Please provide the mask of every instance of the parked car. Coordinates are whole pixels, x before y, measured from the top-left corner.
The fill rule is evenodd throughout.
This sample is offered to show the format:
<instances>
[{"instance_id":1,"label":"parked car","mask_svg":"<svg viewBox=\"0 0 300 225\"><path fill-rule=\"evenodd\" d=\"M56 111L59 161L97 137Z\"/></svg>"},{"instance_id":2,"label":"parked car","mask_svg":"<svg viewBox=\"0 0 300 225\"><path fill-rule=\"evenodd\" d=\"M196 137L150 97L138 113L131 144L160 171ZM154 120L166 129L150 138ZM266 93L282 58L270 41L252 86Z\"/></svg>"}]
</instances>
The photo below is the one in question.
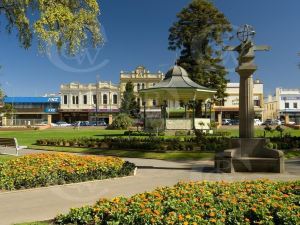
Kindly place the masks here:
<instances>
[{"instance_id":1,"label":"parked car","mask_svg":"<svg viewBox=\"0 0 300 225\"><path fill-rule=\"evenodd\" d=\"M254 119L254 125L257 126L261 126L263 124L261 120L259 119Z\"/></svg>"},{"instance_id":2,"label":"parked car","mask_svg":"<svg viewBox=\"0 0 300 225\"><path fill-rule=\"evenodd\" d=\"M91 126L90 122L88 121L78 121L74 123L73 122L72 126L80 126L78 127L83 126Z\"/></svg>"},{"instance_id":3,"label":"parked car","mask_svg":"<svg viewBox=\"0 0 300 225\"><path fill-rule=\"evenodd\" d=\"M239 120L237 119L233 119L235 120L231 120L231 124L234 125L239 125Z\"/></svg>"},{"instance_id":4,"label":"parked car","mask_svg":"<svg viewBox=\"0 0 300 225\"><path fill-rule=\"evenodd\" d=\"M274 125L278 125L276 126L280 125L278 126L282 125L282 122L280 120L276 119L272 121L273 126Z\"/></svg>"},{"instance_id":5,"label":"parked car","mask_svg":"<svg viewBox=\"0 0 300 225\"><path fill-rule=\"evenodd\" d=\"M232 125L231 119L223 119L222 121L222 125Z\"/></svg>"},{"instance_id":6,"label":"parked car","mask_svg":"<svg viewBox=\"0 0 300 225\"><path fill-rule=\"evenodd\" d=\"M97 121L94 121L89 123L91 124L89 125L94 126L107 126L107 123L104 121L98 121L98 123L95 122Z\"/></svg>"},{"instance_id":7,"label":"parked car","mask_svg":"<svg viewBox=\"0 0 300 225\"><path fill-rule=\"evenodd\" d=\"M63 121L60 121L56 123L58 125L56 126L63 127L68 127L72 125Z\"/></svg>"},{"instance_id":8,"label":"parked car","mask_svg":"<svg viewBox=\"0 0 300 225\"><path fill-rule=\"evenodd\" d=\"M266 121L262 123L262 125L266 125L271 126L273 124L271 119L266 119L268 120L264 120Z\"/></svg>"}]
</instances>

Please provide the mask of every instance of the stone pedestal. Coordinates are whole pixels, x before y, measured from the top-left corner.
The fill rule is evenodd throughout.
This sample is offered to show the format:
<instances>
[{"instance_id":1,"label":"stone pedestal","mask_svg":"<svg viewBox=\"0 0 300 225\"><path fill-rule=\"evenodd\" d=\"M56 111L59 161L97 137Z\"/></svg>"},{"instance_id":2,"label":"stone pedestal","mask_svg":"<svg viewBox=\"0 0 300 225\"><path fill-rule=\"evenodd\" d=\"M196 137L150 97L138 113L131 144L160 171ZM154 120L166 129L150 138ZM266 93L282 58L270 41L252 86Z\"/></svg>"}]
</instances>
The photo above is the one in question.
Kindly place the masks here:
<instances>
[{"instance_id":1,"label":"stone pedestal","mask_svg":"<svg viewBox=\"0 0 300 225\"><path fill-rule=\"evenodd\" d=\"M268 140L260 138L248 138L244 139L232 139L231 144L231 149L225 150L224 152L216 154L215 159L215 169L220 172L228 173L239 172L263 172L284 173L284 155L282 151L271 149L265 148L267 141Z\"/></svg>"}]
</instances>

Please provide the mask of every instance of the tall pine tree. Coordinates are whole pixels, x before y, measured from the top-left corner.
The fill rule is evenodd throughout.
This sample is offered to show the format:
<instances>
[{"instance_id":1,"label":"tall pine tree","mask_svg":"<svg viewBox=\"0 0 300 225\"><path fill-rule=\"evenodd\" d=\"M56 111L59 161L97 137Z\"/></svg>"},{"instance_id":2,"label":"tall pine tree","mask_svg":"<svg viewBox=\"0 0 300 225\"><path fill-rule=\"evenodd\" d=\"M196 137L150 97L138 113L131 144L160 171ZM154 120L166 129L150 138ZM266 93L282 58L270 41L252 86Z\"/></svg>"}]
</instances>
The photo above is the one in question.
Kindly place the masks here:
<instances>
[{"instance_id":1,"label":"tall pine tree","mask_svg":"<svg viewBox=\"0 0 300 225\"><path fill-rule=\"evenodd\" d=\"M137 117L139 113L139 109L140 110L137 102L136 101L136 97L134 93L134 86L132 82L131 81L127 83L126 84L125 91L124 91L120 109L121 113L125 113L133 117Z\"/></svg>"},{"instance_id":2,"label":"tall pine tree","mask_svg":"<svg viewBox=\"0 0 300 225\"><path fill-rule=\"evenodd\" d=\"M218 90L217 91L216 98L223 98L226 96L225 91L228 80L226 78L227 73L222 63L222 47L224 34L231 31L231 26L225 15L216 8L211 1L205 0L193 0L188 7L184 8L177 16L178 19L169 30L169 50L181 50L181 54L179 59L178 64L187 70L191 79L201 85Z\"/></svg>"}]
</instances>

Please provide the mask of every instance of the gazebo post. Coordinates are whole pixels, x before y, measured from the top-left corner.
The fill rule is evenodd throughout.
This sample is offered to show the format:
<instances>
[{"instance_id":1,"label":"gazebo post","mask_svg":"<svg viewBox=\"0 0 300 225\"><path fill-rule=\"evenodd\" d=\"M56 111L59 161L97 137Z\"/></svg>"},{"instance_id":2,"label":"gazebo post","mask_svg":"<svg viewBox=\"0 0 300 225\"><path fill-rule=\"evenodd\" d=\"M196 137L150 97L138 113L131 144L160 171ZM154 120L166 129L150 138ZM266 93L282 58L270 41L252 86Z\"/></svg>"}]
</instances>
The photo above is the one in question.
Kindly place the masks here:
<instances>
[{"instance_id":1,"label":"gazebo post","mask_svg":"<svg viewBox=\"0 0 300 225\"><path fill-rule=\"evenodd\" d=\"M143 120L144 124L144 132L146 129L146 103L144 99L143 103L144 111L144 122Z\"/></svg>"},{"instance_id":2,"label":"gazebo post","mask_svg":"<svg viewBox=\"0 0 300 225\"><path fill-rule=\"evenodd\" d=\"M196 117L195 112L196 102L197 101L193 100L193 116L192 127L194 131L195 129L195 119Z\"/></svg>"},{"instance_id":3,"label":"gazebo post","mask_svg":"<svg viewBox=\"0 0 300 225\"><path fill-rule=\"evenodd\" d=\"M164 112L164 130L166 130L166 126L167 112L167 102L168 101L164 100L164 106L163 104Z\"/></svg>"},{"instance_id":4,"label":"gazebo post","mask_svg":"<svg viewBox=\"0 0 300 225\"><path fill-rule=\"evenodd\" d=\"M184 104L185 110L185 119L187 119L187 104L186 103Z\"/></svg>"}]
</instances>

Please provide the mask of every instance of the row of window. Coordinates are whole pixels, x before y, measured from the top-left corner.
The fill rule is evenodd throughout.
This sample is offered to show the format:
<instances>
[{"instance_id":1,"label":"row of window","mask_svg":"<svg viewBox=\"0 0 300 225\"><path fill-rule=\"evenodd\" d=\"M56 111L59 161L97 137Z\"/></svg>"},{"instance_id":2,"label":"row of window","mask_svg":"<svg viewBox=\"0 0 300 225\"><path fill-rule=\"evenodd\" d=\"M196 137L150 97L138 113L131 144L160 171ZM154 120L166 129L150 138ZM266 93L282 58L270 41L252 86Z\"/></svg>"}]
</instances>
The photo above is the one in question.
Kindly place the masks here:
<instances>
[{"instance_id":1,"label":"row of window","mask_svg":"<svg viewBox=\"0 0 300 225\"><path fill-rule=\"evenodd\" d=\"M74 96L73 94L72 99L72 104L74 105L78 105L79 103L79 96ZM108 96L107 94L103 94L102 97L102 104L106 105L107 103L108 105ZM113 104L118 104L118 97L115 93L113 96L112 102L113 100ZM88 104L88 97L87 95L83 95L83 104ZM63 100L63 104L68 104L68 95L64 95ZM97 104L97 96L95 95L94 94L92 98L93 100L93 104Z\"/></svg>"},{"instance_id":2,"label":"row of window","mask_svg":"<svg viewBox=\"0 0 300 225\"><path fill-rule=\"evenodd\" d=\"M290 103L286 102L285 104L285 108L288 109L290 108ZM293 108L296 109L298 108L298 103L296 102L294 103L293 104Z\"/></svg>"}]
</instances>

